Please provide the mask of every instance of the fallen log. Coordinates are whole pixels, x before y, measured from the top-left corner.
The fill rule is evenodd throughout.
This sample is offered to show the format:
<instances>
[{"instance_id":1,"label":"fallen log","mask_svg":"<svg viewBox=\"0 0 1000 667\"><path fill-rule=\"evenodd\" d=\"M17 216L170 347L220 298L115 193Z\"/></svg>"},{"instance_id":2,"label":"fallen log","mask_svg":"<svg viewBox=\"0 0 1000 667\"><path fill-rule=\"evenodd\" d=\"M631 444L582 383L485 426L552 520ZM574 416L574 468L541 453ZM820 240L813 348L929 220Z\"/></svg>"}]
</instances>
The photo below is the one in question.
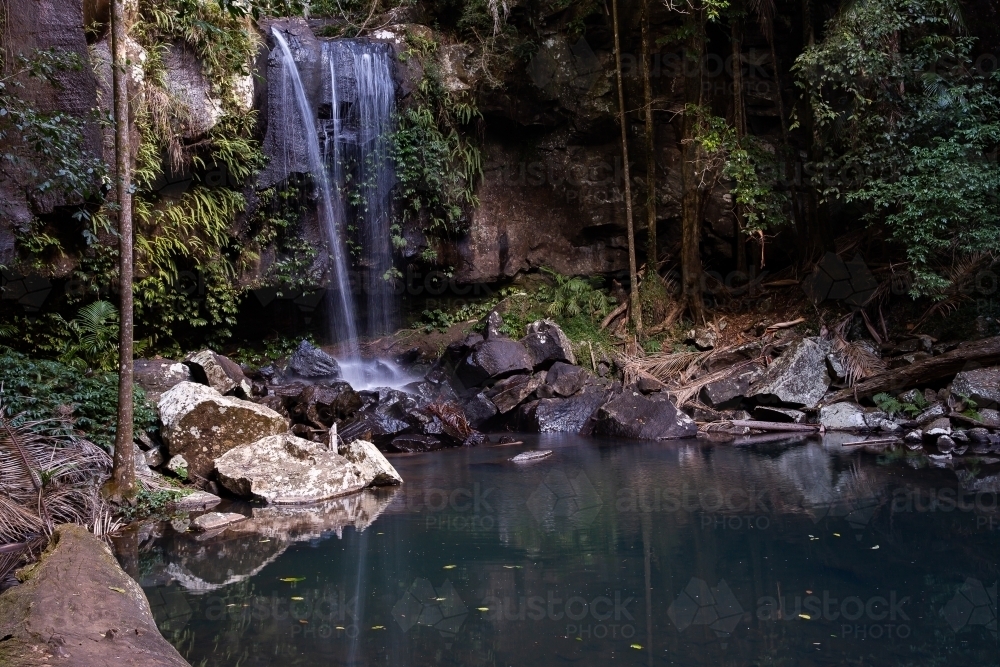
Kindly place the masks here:
<instances>
[{"instance_id":1,"label":"fallen log","mask_svg":"<svg viewBox=\"0 0 1000 667\"><path fill-rule=\"evenodd\" d=\"M880 438L858 441L846 442L841 445L843 447L851 447L869 445L881 445L894 444L901 441L901 439L897 437L886 437L884 438Z\"/></svg>"},{"instance_id":2,"label":"fallen log","mask_svg":"<svg viewBox=\"0 0 1000 667\"><path fill-rule=\"evenodd\" d=\"M804 424L747 420L732 420L728 422L735 427L747 427L751 429L773 432L800 432L807 433L820 431L821 427L819 424Z\"/></svg>"},{"instance_id":3,"label":"fallen log","mask_svg":"<svg viewBox=\"0 0 1000 667\"><path fill-rule=\"evenodd\" d=\"M946 353L917 362L908 366L886 372L858 383L853 387L842 390L830 396L824 403L828 405L833 403L871 396L884 391L896 392L955 375L971 362L983 365L991 365L1000 364L1000 337L992 337L965 343Z\"/></svg>"}]
</instances>

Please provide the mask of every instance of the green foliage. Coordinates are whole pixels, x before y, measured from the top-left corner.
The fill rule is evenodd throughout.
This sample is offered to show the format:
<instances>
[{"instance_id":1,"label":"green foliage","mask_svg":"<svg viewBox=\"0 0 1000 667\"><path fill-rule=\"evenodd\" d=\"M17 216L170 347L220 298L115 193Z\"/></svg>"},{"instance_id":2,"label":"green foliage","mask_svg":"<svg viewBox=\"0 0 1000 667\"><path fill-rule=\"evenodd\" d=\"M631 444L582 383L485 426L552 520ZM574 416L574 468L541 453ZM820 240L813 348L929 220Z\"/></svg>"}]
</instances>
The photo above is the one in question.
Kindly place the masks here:
<instances>
[{"instance_id":1,"label":"green foliage","mask_svg":"<svg viewBox=\"0 0 1000 667\"><path fill-rule=\"evenodd\" d=\"M150 518L168 519L170 514L169 508L171 504L189 494L181 490L165 489L149 489L141 487L136 494L131 505L124 505L120 507L120 516L128 522Z\"/></svg>"},{"instance_id":2,"label":"green foliage","mask_svg":"<svg viewBox=\"0 0 1000 667\"><path fill-rule=\"evenodd\" d=\"M450 237L465 230L467 208L479 205L474 189L482 173L482 158L479 149L468 135L469 126L481 117L471 97L450 92L443 85L435 57L438 44L412 32L408 37L410 47L405 56L420 58L425 74L414 94L414 104L401 113L398 130L394 133L391 151L398 181L397 195L402 203L404 217L419 219L430 236ZM401 237L397 231L394 243Z\"/></svg>"},{"instance_id":3,"label":"green foliage","mask_svg":"<svg viewBox=\"0 0 1000 667\"><path fill-rule=\"evenodd\" d=\"M118 379L114 373L84 374L75 368L59 362L33 359L7 348L0 348L0 384L5 408L12 414L23 414L23 418L29 420L42 420L60 416L69 417L76 428L85 433L90 440L107 450L113 446L115 433ZM152 430L156 422L155 412L148 404L141 388L135 388L134 427L137 432Z\"/></svg>"},{"instance_id":4,"label":"green foliage","mask_svg":"<svg viewBox=\"0 0 1000 667\"><path fill-rule=\"evenodd\" d=\"M714 115L706 108L688 104L684 112L697 120L694 138L706 152L710 164L721 169L721 175L730 181L730 190L743 218L743 229L748 234L754 234L786 224L788 219L783 210L788 198L774 189L778 174L778 164L775 158L755 137L748 135L740 139L734 127L730 126L725 119Z\"/></svg>"},{"instance_id":5,"label":"green foliage","mask_svg":"<svg viewBox=\"0 0 1000 667\"><path fill-rule=\"evenodd\" d=\"M549 317L571 319L582 315L594 321L600 321L610 310L612 299L598 288L601 279L564 276L550 269L543 268L542 271L553 279L554 285L542 285L537 292L537 300L547 304L546 313Z\"/></svg>"},{"instance_id":6,"label":"green foliage","mask_svg":"<svg viewBox=\"0 0 1000 667\"><path fill-rule=\"evenodd\" d=\"M919 414L927 407L928 403L922 394L915 394L915 399L911 402L907 402L901 401L887 393L884 392L873 395L872 399L878 408L890 416L894 416L898 414L905 414L912 418Z\"/></svg>"},{"instance_id":7,"label":"green foliage","mask_svg":"<svg viewBox=\"0 0 1000 667\"><path fill-rule=\"evenodd\" d=\"M972 62L974 39L963 35L951 0L861 0L848 4L827 26L825 40L805 50L794 65L825 153L813 167L816 188L827 198L841 197L864 206L869 222L885 225L894 241L904 248L915 278L911 292L915 296L940 294L949 282L936 267L953 259L954 254L1000 250L1000 204L994 194L1000 186L1000 166L990 157L1000 139L1000 80L995 73L979 72Z\"/></svg>"},{"instance_id":8,"label":"green foliage","mask_svg":"<svg viewBox=\"0 0 1000 667\"><path fill-rule=\"evenodd\" d=\"M86 119L62 112L43 113L23 98L20 92L27 86L37 86L39 82L59 88L59 74L66 71L79 71L83 66L82 60L77 54L60 49L35 50L30 57L19 54L8 60L6 50L0 50L0 72L6 72L0 78L0 141L6 144L7 151L0 155L0 174L5 174L10 166L29 175L31 187L38 193L57 192L82 199L93 197L107 180L107 170L100 156L89 153L84 146Z\"/></svg>"}]
</instances>

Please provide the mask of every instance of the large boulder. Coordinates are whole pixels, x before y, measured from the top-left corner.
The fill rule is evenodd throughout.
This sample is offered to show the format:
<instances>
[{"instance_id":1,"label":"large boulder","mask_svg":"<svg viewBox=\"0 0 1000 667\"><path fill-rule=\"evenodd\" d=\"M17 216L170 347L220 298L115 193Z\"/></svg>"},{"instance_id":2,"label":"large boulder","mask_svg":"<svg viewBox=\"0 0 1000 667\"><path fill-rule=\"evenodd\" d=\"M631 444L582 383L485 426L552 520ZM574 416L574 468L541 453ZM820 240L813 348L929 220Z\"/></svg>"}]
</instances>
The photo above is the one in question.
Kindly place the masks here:
<instances>
[{"instance_id":1,"label":"large boulder","mask_svg":"<svg viewBox=\"0 0 1000 667\"><path fill-rule=\"evenodd\" d=\"M215 127L224 114L221 100L213 94L213 84L203 71L202 63L195 51L180 44L171 44L163 53L164 76L163 81L180 118L180 134L184 139L191 140L201 137Z\"/></svg>"},{"instance_id":2,"label":"large boulder","mask_svg":"<svg viewBox=\"0 0 1000 667\"><path fill-rule=\"evenodd\" d=\"M39 562L22 570L19 576L23 583L0 595L0 664L12 667L63 665L70 667L91 667L99 665L113 665L125 667L189 667L188 663L160 634L143 590L136 581L123 571L107 546L81 526L65 524L56 528L49 545Z\"/></svg>"},{"instance_id":3,"label":"large boulder","mask_svg":"<svg viewBox=\"0 0 1000 667\"><path fill-rule=\"evenodd\" d=\"M455 372L458 380L467 387L490 385L503 378L520 373L530 373L534 366L533 358L521 343L505 338L492 338L476 343L458 364Z\"/></svg>"},{"instance_id":4,"label":"large boulder","mask_svg":"<svg viewBox=\"0 0 1000 667\"><path fill-rule=\"evenodd\" d=\"M594 434L624 438L650 440L674 439L693 437L697 435L697 426L693 420L674 406L667 396L662 394L645 395L627 388L623 393L616 396L600 407L597 413Z\"/></svg>"},{"instance_id":5,"label":"large boulder","mask_svg":"<svg viewBox=\"0 0 1000 667\"><path fill-rule=\"evenodd\" d=\"M482 391L469 398L461 401L461 406L464 411L469 424L474 428L479 428L489 420L498 414L498 410L496 406Z\"/></svg>"},{"instance_id":6,"label":"large boulder","mask_svg":"<svg viewBox=\"0 0 1000 667\"><path fill-rule=\"evenodd\" d=\"M222 394L233 394L245 398L251 396L251 384L240 366L228 358L209 349L205 349L190 355L185 359L185 363L190 367L194 380L208 385Z\"/></svg>"},{"instance_id":7,"label":"large boulder","mask_svg":"<svg viewBox=\"0 0 1000 667\"><path fill-rule=\"evenodd\" d=\"M144 391L149 402L156 405L163 393L180 383L192 381L193 377L188 366L183 363L165 359L139 359L134 361L133 368L134 380Z\"/></svg>"},{"instance_id":8,"label":"large boulder","mask_svg":"<svg viewBox=\"0 0 1000 667\"><path fill-rule=\"evenodd\" d=\"M557 397L541 399L525 404L518 413L518 428L524 431L544 433L584 433L596 411L606 401L607 391L601 387L592 385L568 398Z\"/></svg>"},{"instance_id":9,"label":"large boulder","mask_svg":"<svg viewBox=\"0 0 1000 667\"><path fill-rule=\"evenodd\" d=\"M311 379L328 379L335 380L341 378L341 370L338 362L332 357L321 349L304 340L303 340L288 362L288 370L301 377Z\"/></svg>"},{"instance_id":10,"label":"large boulder","mask_svg":"<svg viewBox=\"0 0 1000 667\"><path fill-rule=\"evenodd\" d=\"M757 364L751 364L742 366L724 377L709 383L704 386L701 393L703 400L708 404L717 408L725 407L735 400L749 394L751 385L755 381L763 374L763 367Z\"/></svg>"},{"instance_id":11,"label":"large boulder","mask_svg":"<svg viewBox=\"0 0 1000 667\"><path fill-rule=\"evenodd\" d=\"M344 457L319 444L288 434L266 436L254 442L231 449L214 461L220 484L236 495L260 499L272 504L299 504L315 502L356 492L364 488L367 484L356 466Z\"/></svg>"},{"instance_id":12,"label":"large boulder","mask_svg":"<svg viewBox=\"0 0 1000 667\"><path fill-rule=\"evenodd\" d=\"M785 403L807 407L815 407L827 392L831 381L827 372L826 359L828 344L820 338L804 338L795 342L786 349L778 359L767 368L762 378L754 384L748 396L774 397Z\"/></svg>"},{"instance_id":13,"label":"large boulder","mask_svg":"<svg viewBox=\"0 0 1000 667\"><path fill-rule=\"evenodd\" d=\"M546 373L544 386L539 391L539 397L551 398L555 396L566 397L572 396L582 389L592 377L586 369L563 362L555 362Z\"/></svg>"},{"instance_id":14,"label":"large boulder","mask_svg":"<svg viewBox=\"0 0 1000 667\"><path fill-rule=\"evenodd\" d=\"M346 382L337 382L330 385L306 385L296 398L291 410L293 416L318 428L328 428L336 421L344 420L351 417L362 408L362 400L358 393Z\"/></svg>"},{"instance_id":15,"label":"large boulder","mask_svg":"<svg viewBox=\"0 0 1000 667\"><path fill-rule=\"evenodd\" d=\"M576 364L576 359L572 349L571 342L559 326L551 320L544 319L533 322L527 326L527 335L519 341L526 348L531 356L535 367L546 367L555 362L565 362L571 364Z\"/></svg>"},{"instance_id":16,"label":"large boulder","mask_svg":"<svg viewBox=\"0 0 1000 667\"><path fill-rule=\"evenodd\" d=\"M356 466L367 487L368 486L389 486L402 484L403 480L397 471L373 443L361 440L356 440L348 444L341 444L338 448L338 453Z\"/></svg>"},{"instance_id":17,"label":"large boulder","mask_svg":"<svg viewBox=\"0 0 1000 667\"><path fill-rule=\"evenodd\" d=\"M544 384L541 374L529 375L515 375L499 381L490 389L485 392L487 396L496 407L497 411L502 414L506 414L518 406Z\"/></svg>"},{"instance_id":18,"label":"large boulder","mask_svg":"<svg viewBox=\"0 0 1000 667\"><path fill-rule=\"evenodd\" d=\"M820 409L818 421L826 430L841 431L861 430L868 428L865 416L865 409L854 403L845 402L824 406Z\"/></svg>"},{"instance_id":19,"label":"large boulder","mask_svg":"<svg viewBox=\"0 0 1000 667\"><path fill-rule=\"evenodd\" d=\"M182 382L163 394L158 405L162 422L161 433L171 456L182 455L188 463L188 473L207 479L214 466L214 460L235 447L257 440L264 436L275 435L287 432L288 421L276 412L256 403L222 395L211 387L190 382Z\"/></svg>"},{"instance_id":20,"label":"large boulder","mask_svg":"<svg viewBox=\"0 0 1000 667\"><path fill-rule=\"evenodd\" d=\"M1000 366L989 367L962 371L957 374L951 386L951 392L953 396L960 396L967 397L973 400L979 408L995 408L1000 402Z\"/></svg>"}]
</instances>

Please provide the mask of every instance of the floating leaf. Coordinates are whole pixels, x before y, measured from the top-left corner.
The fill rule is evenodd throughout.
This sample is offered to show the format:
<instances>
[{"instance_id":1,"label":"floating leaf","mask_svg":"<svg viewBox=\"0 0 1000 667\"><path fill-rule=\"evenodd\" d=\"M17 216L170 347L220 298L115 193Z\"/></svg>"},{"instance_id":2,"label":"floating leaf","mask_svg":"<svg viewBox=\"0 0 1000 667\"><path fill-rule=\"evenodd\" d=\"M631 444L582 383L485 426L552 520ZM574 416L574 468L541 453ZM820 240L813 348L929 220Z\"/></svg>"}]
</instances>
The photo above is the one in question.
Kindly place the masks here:
<instances>
[{"instance_id":1,"label":"floating leaf","mask_svg":"<svg viewBox=\"0 0 1000 667\"><path fill-rule=\"evenodd\" d=\"M450 564L443 567L445 568L442 569L448 570L455 569L457 566L458 565Z\"/></svg>"},{"instance_id":2,"label":"floating leaf","mask_svg":"<svg viewBox=\"0 0 1000 667\"><path fill-rule=\"evenodd\" d=\"M489 611L489 608L487 607L480 607L476 609L481 612L485 612Z\"/></svg>"},{"instance_id":3,"label":"floating leaf","mask_svg":"<svg viewBox=\"0 0 1000 667\"><path fill-rule=\"evenodd\" d=\"M632 644L631 643L630 648L638 650L641 650L643 647L639 644Z\"/></svg>"},{"instance_id":4,"label":"floating leaf","mask_svg":"<svg viewBox=\"0 0 1000 667\"><path fill-rule=\"evenodd\" d=\"M807 620L811 620L811 616L807 614L799 614L798 616L803 619Z\"/></svg>"},{"instance_id":5,"label":"floating leaf","mask_svg":"<svg viewBox=\"0 0 1000 667\"><path fill-rule=\"evenodd\" d=\"M279 580L287 583L295 583L305 581L306 577L286 577Z\"/></svg>"},{"instance_id":6,"label":"floating leaf","mask_svg":"<svg viewBox=\"0 0 1000 667\"><path fill-rule=\"evenodd\" d=\"M302 597L297 596L289 598L293 601L301 601L305 599Z\"/></svg>"},{"instance_id":7,"label":"floating leaf","mask_svg":"<svg viewBox=\"0 0 1000 667\"><path fill-rule=\"evenodd\" d=\"M372 626L371 630L381 630L385 629L385 626L380 625L379 625Z\"/></svg>"}]
</instances>

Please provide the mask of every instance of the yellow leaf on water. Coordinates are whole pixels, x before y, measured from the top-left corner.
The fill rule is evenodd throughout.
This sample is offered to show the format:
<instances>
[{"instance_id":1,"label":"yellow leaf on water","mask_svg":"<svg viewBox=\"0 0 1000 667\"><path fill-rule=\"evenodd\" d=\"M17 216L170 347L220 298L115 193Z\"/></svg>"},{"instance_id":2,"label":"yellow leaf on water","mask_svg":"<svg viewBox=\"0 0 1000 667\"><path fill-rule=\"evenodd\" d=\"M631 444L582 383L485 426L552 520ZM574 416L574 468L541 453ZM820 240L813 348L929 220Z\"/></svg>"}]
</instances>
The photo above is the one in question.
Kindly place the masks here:
<instances>
[{"instance_id":1,"label":"yellow leaf on water","mask_svg":"<svg viewBox=\"0 0 1000 667\"><path fill-rule=\"evenodd\" d=\"M803 619L808 620L812 619L811 618L811 616L807 614L799 614L798 616Z\"/></svg>"},{"instance_id":2,"label":"yellow leaf on water","mask_svg":"<svg viewBox=\"0 0 1000 667\"><path fill-rule=\"evenodd\" d=\"M113 591L117 592L121 594L125 594L126 590L122 588L109 586L108 588Z\"/></svg>"},{"instance_id":3,"label":"yellow leaf on water","mask_svg":"<svg viewBox=\"0 0 1000 667\"><path fill-rule=\"evenodd\" d=\"M450 565L446 565L443 569L447 570L454 569L458 566L457 565L451 564Z\"/></svg>"},{"instance_id":4,"label":"yellow leaf on water","mask_svg":"<svg viewBox=\"0 0 1000 667\"><path fill-rule=\"evenodd\" d=\"M304 577L286 577L279 580L287 583L295 583L303 581L307 578Z\"/></svg>"},{"instance_id":5,"label":"yellow leaf on water","mask_svg":"<svg viewBox=\"0 0 1000 667\"><path fill-rule=\"evenodd\" d=\"M304 625L308 624L308 621L303 619L299 619L299 623Z\"/></svg>"},{"instance_id":6,"label":"yellow leaf on water","mask_svg":"<svg viewBox=\"0 0 1000 667\"><path fill-rule=\"evenodd\" d=\"M296 596L297 597L291 597L291 600L294 601L301 601L305 598Z\"/></svg>"},{"instance_id":7,"label":"yellow leaf on water","mask_svg":"<svg viewBox=\"0 0 1000 667\"><path fill-rule=\"evenodd\" d=\"M371 630L381 630L385 629L385 626L380 625L379 625L372 626Z\"/></svg>"},{"instance_id":8,"label":"yellow leaf on water","mask_svg":"<svg viewBox=\"0 0 1000 667\"><path fill-rule=\"evenodd\" d=\"M488 607L480 607L476 609L479 611L484 612L490 611Z\"/></svg>"},{"instance_id":9,"label":"yellow leaf on water","mask_svg":"<svg viewBox=\"0 0 1000 667\"><path fill-rule=\"evenodd\" d=\"M631 643L630 648L638 650L641 650L643 647L641 645L637 644L632 644Z\"/></svg>"}]
</instances>

